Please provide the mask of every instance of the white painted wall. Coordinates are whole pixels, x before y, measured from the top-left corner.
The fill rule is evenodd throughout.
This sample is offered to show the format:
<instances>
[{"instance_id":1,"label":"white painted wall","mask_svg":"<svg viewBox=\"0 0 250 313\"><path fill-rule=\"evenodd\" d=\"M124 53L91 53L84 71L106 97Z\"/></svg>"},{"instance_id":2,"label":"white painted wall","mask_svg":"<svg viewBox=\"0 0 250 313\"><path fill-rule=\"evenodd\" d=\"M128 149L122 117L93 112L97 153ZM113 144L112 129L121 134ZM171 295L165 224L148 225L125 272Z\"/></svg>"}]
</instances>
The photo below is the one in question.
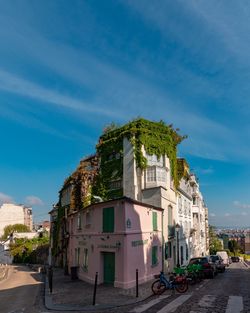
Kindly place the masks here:
<instances>
[{"instance_id":1,"label":"white painted wall","mask_svg":"<svg viewBox=\"0 0 250 313\"><path fill-rule=\"evenodd\" d=\"M0 236L2 236L3 235L4 227L8 225L19 224L23 224L27 226L32 230L33 226L32 219L32 209L26 207L22 205L17 205L9 203L4 203L0 208ZM31 212L31 214L28 213Z\"/></svg>"}]
</instances>

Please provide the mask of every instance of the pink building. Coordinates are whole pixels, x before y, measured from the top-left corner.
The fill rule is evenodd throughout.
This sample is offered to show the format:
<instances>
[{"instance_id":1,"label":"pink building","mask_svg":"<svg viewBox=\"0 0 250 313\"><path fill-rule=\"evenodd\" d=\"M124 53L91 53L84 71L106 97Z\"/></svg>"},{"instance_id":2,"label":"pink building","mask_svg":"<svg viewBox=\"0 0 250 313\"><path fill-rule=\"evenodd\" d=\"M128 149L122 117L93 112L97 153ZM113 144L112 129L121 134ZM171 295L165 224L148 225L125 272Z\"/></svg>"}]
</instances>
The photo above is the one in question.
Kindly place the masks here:
<instances>
[{"instance_id":1,"label":"pink building","mask_svg":"<svg viewBox=\"0 0 250 313\"><path fill-rule=\"evenodd\" d=\"M158 274L162 268L163 259L162 256L163 252L162 245L164 241L162 237L162 225L163 209L159 208L124 197L119 199L93 204L79 211L68 216L69 241L68 250L67 261L69 268L77 266L78 278L94 284L95 277L95 273L98 272L98 283L112 283L115 287L128 288L135 286L136 280L136 269L138 269L139 283L152 279L154 274Z\"/></svg>"}]
</instances>

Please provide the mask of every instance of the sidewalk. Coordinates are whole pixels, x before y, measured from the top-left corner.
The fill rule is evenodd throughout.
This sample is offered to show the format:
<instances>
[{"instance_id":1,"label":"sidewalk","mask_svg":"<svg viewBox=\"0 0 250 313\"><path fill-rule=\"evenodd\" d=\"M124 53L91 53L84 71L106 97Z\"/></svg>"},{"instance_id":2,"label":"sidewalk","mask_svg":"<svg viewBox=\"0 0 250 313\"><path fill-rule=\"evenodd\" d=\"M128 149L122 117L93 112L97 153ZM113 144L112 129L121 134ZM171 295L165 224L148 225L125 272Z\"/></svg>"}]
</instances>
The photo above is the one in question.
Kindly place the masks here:
<instances>
[{"instance_id":1,"label":"sidewalk","mask_svg":"<svg viewBox=\"0 0 250 313\"><path fill-rule=\"evenodd\" d=\"M70 275L65 276L62 269L57 269L53 269L53 289L51 294L49 290L48 278L46 276L45 297L45 305L47 309L66 311L97 311L114 307L136 303L146 299L152 295L151 287L152 281L139 285L139 295L136 299L136 287L127 290L111 287L113 286L99 285L97 286L95 306L92 305L93 299L94 285L78 280L71 280Z\"/></svg>"}]
</instances>

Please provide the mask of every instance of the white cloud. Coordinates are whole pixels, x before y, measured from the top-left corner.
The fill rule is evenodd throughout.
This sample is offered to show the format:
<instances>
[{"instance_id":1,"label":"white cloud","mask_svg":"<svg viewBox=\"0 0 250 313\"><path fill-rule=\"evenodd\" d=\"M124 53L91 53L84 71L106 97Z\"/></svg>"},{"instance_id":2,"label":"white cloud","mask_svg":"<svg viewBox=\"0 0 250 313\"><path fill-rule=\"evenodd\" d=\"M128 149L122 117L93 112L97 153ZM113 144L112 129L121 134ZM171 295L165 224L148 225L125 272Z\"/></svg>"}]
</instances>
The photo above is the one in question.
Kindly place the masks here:
<instances>
[{"instance_id":1,"label":"white cloud","mask_svg":"<svg viewBox=\"0 0 250 313\"><path fill-rule=\"evenodd\" d=\"M242 212L241 215L243 216L247 216L249 214L246 212Z\"/></svg>"},{"instance_id":2,"label":"white cloud","mask_svg":"<svg viewBox=\"0 0 250 313\"><path fill-rule=\"evenodd\" d=\"M25 201L26 205L31 206L37 205L40 206L44 205L43 201L38 197L34 196L30 195L32 196L27 196L25 199Z\"/></svg>"},{"instance_id":3,"label":"white cloud","mask_svg":"<svg viewBox=\"0 0 250 313\"><path fill-rule=\"evenodd\" d=\"M229 213L225 213L224 216L227 217L231 216L231 214Z\"/></svg>"},{"instance_id":4,"label":"white cloud","mask_svg":"<svg viewBox=\"0 0 250 313\"><path fill-rule=\"evenodd\" d=\"M0 192L0 204L7 203L14 203L14 199L10 196L6 194Z\"/></svg>"},{"instance_id":5,"label":"white cloud","mask_svg":"<svg viewBox=\"0 0 250 313\"><path fill-rule=\"evenodd\" d=\"M208 214L212 217L215 217L217 215L213 213Z\"/></svg>"},{"instance_id":6,"label":"white cloud","mask_svg":"<svg viewBox=\"0 0 250 313\"><path fill-rule=\"evenodd\" d=\"M247 209L249 209L250 208L250 204L241 203L241 202L237 200L236 199L233 203L234 206L238 208Z\"/></svg>"}]
</instances>

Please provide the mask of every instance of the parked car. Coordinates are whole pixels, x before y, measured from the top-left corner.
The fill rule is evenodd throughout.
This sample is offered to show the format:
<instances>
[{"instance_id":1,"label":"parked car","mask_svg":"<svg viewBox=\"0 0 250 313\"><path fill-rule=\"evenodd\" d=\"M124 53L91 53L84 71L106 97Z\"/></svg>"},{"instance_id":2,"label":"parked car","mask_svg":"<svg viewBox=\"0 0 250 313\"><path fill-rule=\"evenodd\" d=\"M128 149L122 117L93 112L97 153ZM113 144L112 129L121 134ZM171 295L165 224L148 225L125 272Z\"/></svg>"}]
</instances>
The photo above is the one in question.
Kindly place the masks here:
<instances>
[{"instance_id":1,"label":"parked car","mask_svg":"<svg viewBox=\"0 0 250 313\"><path fill-rule=\"evenodd\" d=\"M215 265L216 267L216 271L219 272L225 272L225 263L224 265L223 260L220 255L210 255L210 257L212 261Z\"/></svg>"},{"instance_id":2,"label":"parked car","mask_svg":"<svg viewBox=\"0 0 250 313\"><path fill-rule=\"evenodd\" d=\"M226 251L217 251L216 255L220 255L222 259L224 264L226 265L224 266L229 266L229 259L228 255Z\"/></svg>"},{"instance_id":3,"label":"parked car","mask_svg":"<svg viewBox=\"0 0 250 313\"><path fill-rule=\"evenodd\" d=\"M212 278L217 274L216 266L213 262L210 256L201 256L203 257L198 257L192 258L190 259L189 264L200 264L202 267L202 271L204 275L204 276Z\"/></svg>"},{"instance_id":4,"label":"parked car","mask_svg":"<svg viewBox=\"0 0 250 313\"><path fill-rule=\"evenodd\" d=\"M237 256L231 256L232 262L239 262L240 260L241 259Z\"/></svg>"}]
</instances>

